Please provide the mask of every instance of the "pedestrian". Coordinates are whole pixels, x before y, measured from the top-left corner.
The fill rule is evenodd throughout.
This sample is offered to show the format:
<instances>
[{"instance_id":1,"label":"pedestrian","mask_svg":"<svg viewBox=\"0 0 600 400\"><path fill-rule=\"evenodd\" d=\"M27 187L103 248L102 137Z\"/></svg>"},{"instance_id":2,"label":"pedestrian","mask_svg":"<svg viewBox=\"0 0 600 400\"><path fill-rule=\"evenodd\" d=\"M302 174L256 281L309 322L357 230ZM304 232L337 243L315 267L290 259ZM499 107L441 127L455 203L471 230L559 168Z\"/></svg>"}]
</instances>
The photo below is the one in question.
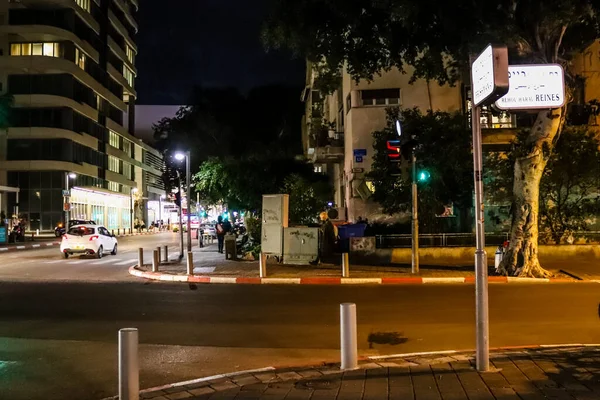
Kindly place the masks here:
<instances>
[{"instance_id":1,"label":"pedestrian","mask_svg":"<svg viewBox=\"0 0 600 400\"><path fill-rule=\"evenodd\" d=\"M218 242L218 252L223 254L224 239L226 231L225 230L225 225L224 225L222 216L219 216L217 220L217 224L215 226Z\"/></svg>"}]
</instances>

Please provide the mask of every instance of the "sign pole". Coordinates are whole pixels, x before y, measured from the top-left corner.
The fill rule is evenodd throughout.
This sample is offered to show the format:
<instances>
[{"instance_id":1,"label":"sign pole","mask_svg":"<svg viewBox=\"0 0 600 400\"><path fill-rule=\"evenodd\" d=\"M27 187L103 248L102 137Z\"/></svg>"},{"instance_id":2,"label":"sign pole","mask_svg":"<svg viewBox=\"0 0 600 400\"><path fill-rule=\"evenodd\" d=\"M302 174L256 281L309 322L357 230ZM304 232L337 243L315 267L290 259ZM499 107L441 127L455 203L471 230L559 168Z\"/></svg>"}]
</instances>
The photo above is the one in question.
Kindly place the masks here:
<instances>
[{"instance_id":1,"label":"sign pole","mask_svg":"<svg viewBox=\"0 0 600 400\"><path fill-rule=\"evenodd\" d=\"M418 212L418 198L416 158L415 151L413 147L411 156L412 166L412 253L411 274L419 274L419 236L418 229L419 231Z\"/></svg>"},{"instance_id":2,"label":"sign pole","mask_svg":"<svg viewBox=\"0 0 600 400\"><path fill-rule=\"evenodd\" d=\"M476 279L475 283L476 297L476 365L478 371L484 372L489 370L489 341L488 288L487 255L485 249L485 238L484 215L482 169L482 153L480 119L480 106L472 106L472 121L473 150L474 168L475 207L476 225L476 241L475 264Z\"/></svg>"}]
</instances>

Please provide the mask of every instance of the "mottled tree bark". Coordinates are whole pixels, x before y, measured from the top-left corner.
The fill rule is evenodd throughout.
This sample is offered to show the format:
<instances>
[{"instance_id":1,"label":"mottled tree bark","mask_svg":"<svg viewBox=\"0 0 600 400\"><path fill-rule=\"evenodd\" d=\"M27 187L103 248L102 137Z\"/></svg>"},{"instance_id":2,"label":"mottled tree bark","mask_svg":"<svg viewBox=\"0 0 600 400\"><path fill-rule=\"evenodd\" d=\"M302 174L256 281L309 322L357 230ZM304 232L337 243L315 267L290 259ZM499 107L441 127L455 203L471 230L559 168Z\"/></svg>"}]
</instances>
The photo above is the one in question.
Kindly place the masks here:
<instances>
[{"instance_id":1,"label":"mottled tree bark","mask_svg":"<svg viewBox=\"0 0 600 400\"><path fill-rule=\"evenodd\" d=\"M515 162L514 169L513 196L512 212L513 216L511 228L509 246L500 267L500 272L506 275L543 278L552 275L541 267L538 258L538 236L539 190L541 178L558 133L562 126L564 119L564 109L539 112L535 123L525 142L520 145L522 150Z\"/></svg>"}]
</instances>

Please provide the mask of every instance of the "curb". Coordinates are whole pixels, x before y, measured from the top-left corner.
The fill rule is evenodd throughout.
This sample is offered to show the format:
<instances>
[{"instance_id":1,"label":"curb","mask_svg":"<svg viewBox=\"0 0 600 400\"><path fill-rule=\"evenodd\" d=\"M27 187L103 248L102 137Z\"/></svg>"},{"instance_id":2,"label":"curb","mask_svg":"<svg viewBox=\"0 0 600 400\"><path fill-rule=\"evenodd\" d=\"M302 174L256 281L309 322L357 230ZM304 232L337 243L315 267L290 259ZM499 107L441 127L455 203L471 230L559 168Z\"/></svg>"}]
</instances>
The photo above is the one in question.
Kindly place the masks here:
<instances>
[{"instance_id":1,"label":"curb","mask_svg":"<svg viewBox=\"0 0 600 400\"><path fill-rule=\"evenodd\" d=\"M216 284L289 284L296 285L300 284L313 285L361 285L365 284L384 285L429 284L475 284L475 277L416 277L394 278L349 278L327 277L281 278L237 277L229 277L186 275L179 275L141 270L137 265L129 267L129 274L136 277L159 281L193 283ZM527 278L496 276L488 277L488 283L564 283L583 282L581 281L572 281L567 279L539 278Z\"/></svg>"},{"instance_id":2,"label":"curb","mask_svg":"<svg viewBox=\"0 0 600 400\"><path fill-rule=\"evenodd\" d=\"M262 368L238 371L210 376L163 385L140 390L139 394L144 394L143 398L149 398L148 394L155 393L157 397L163 394L175 394L179 391L194 395L209 394L239 386L258 382L269 383L307 379L342 373L339 362L324 362L318 365L312 364L292 366L270 366ZM461 360L475 359L475 350L469 350L449 350L407 353L376 356L358 357L359 363L358 369L365 369L384 368L392 366L414 366L422 363L426 364L445 363L453 356ZM529 352L537 355L541 351L557 351L581 348L600 348L600 344L556 344L554 345L534 345L498 347L489 349L491 353L507 354ZM390 363L385 360L401 359L404 363ZM111 396L101 400L118 400L118 396ZM180 398L191 397L189 395Z\"/></svg>"}]
</instances>

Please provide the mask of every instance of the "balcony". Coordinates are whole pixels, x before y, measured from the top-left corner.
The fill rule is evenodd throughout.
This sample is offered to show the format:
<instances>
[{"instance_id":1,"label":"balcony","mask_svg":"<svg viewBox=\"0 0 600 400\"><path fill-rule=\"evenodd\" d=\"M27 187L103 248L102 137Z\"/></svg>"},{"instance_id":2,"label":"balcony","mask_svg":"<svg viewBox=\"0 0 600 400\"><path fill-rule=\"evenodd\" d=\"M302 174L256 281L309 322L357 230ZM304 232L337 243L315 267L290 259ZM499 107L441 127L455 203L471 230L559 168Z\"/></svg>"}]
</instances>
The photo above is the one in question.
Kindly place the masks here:
<instances>
[{"instance_id":1,"label":"balcony","mask_svg":"<svg viewBox=\"0 0 600 400\"><path fill-rule=\"evenodd\" d=\"M341 162L344 158L344 132L339 132L329 131L326 136L322 134L315 137L311 137L309 141L308 157L311 162L316 163Z\"/></svg>"}]
</instances>

